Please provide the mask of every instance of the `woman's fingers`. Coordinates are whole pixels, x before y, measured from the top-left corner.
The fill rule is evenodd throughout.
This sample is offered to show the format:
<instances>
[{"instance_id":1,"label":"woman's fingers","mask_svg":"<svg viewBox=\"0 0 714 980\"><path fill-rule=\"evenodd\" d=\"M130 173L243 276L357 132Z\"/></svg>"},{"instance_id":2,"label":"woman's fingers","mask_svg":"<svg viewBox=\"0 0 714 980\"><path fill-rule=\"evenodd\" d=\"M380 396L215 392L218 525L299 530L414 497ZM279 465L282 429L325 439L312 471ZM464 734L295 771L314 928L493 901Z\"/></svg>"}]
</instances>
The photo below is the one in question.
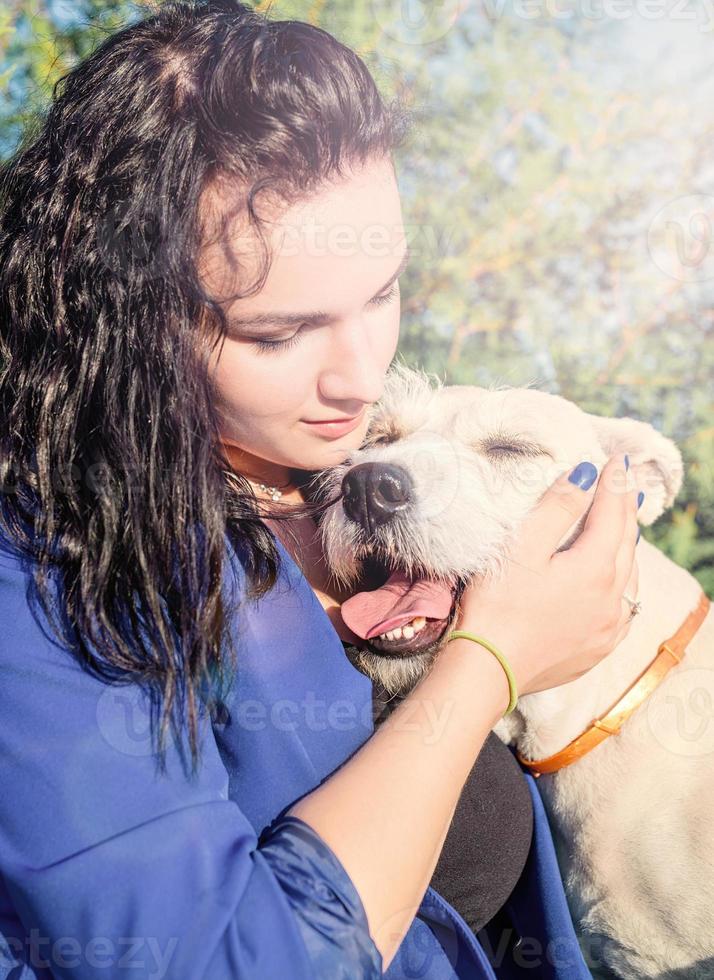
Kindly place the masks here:
<instances>
[{"instance_id":1,"label":"woman's fingers","mask_svg":"<svg viewBox=\"0 0 714 980\"><path fill-rule=\"evenodd\" d=\"M535 567L550 559L567 533L582 516L593 501L597 484L597 468L591 462L583 462L574 468L559 475L524 520L519 532L519 559L525 565Z\"/></svg>"},{"instance_id":2,"label":"woman's fingers","mask_svg":"<svg viewBox=\"0 0 714 980\"><path fill-rule=\"evenodd\" d=\"M631 607L629 602L621 597L622 616L613 649L623 640L628 633L632 624L634 617L631 616ZM631 599L636 601L638 596L639 570L636 558L632 564L629 575L621 592L621 596L628 595Z\"/></svg>"},{"instance_id":3,"label":"woman's fingers","mask_svg":"<svg viewBox=\"0 0 714 980\"><path fill-rule=\"evenodd\" d=\"M623 454L618 454L609 459L602 470L583 531L567 552L571 556L587 554L589 560L606 575L611 574L614 584L618 573L620 553L628 524L628 515L633 506L634 478L625 467ZM621 569L627 571L626 560Z\"/></svg>"},{"instance_id":4,"label":"woman's fingers","mask_svg":"<svg viewBox=\"0 0 714 980\"><path fill-rule=\"evenodd\" d=\"M631 595L635 595L627 587L628 580L636 563L636 547L639 528L637 517L638 510L637 501L638 491L636 486L626 494L628 499L625 511L625 523L622 536L621 546L617 555L616 561L615 588L626 591Z\"/></svg>"}]
</instances>

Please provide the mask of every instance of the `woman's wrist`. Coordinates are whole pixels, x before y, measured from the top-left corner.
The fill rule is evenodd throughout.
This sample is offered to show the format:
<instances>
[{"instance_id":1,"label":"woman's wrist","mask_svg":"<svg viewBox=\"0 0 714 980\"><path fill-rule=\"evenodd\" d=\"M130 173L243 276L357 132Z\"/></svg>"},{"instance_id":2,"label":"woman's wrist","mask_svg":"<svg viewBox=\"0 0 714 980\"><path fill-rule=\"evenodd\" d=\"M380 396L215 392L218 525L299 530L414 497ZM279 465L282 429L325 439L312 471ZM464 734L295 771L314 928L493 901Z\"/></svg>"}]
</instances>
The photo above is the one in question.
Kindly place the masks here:
<instances>
[{"instance_id":1,"label":"woman's wrist","mask_svg":"<svg viewBox=\"0 0 714 980\"><path fill-rule=\"evenodd\" d=\"M466 638L459 637L448 641L437 657L432 672L437 671L445 676L450 675L450 680L456 691L463 691L467 699L473 701L475 692L478 692L481 710L488 713L494 725L501 719L509 706L510 696L510 689L507 676L501 664L491 651L480 644Z\"/></svg>"}]
</instances>

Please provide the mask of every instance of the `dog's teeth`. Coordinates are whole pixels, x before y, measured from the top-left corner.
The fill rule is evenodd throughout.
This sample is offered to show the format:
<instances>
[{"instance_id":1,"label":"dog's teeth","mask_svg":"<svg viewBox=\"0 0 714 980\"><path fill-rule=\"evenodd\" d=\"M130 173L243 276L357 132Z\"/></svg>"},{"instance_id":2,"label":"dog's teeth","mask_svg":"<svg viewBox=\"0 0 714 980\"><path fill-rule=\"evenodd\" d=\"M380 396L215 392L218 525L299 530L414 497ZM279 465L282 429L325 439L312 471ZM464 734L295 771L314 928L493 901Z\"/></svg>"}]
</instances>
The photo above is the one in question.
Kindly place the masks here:
<instances>
[{"instance_id":1,"label":"dog's teeth","mask_svg":"<svg viewBox=\"0 0 714 980\"><path fill-rule=\"evenodd\" d=\"M396 640L404 638L409 639L422 630L426 624L426 618L422 616L415 618L409 623L378 635L377 639L383 640Z\"/></svg>"}]
</instances>

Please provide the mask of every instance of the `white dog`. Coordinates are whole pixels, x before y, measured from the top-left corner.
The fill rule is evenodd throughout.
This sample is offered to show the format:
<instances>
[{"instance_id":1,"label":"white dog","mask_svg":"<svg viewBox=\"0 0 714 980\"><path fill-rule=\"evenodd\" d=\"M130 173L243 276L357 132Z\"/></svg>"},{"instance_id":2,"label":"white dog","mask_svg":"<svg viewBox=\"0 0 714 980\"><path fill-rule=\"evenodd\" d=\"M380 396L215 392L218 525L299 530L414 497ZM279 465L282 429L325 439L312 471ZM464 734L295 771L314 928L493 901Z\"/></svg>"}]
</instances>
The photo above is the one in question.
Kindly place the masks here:
<instances>
[{"instance_id":1,"label":"white dog","mask_svg":"<svg viewBox=\"0 0 714 980\"><path fill-rule=\"evenodd\" d=\"M646 493L638 521L649 526L673 502L682 482L682 458L675 444L644 421L593 416L562 397L527 388L444 386L434 377L398 364L389 372L382 400L373 407L366 442L345 464L319 475L319 493L331 496L320 525L328 566L339 583L364 590L342 604L343 620L365 642L353 662L389 692L404 695L429 668L458 616L460 595L467 579L501 574L522 520L560 473L587 458L600 470L610 456L626 451L638 487ZM714 618L710 610L678 663L616 733L570 765L539 778L573 918L593 973L628 978L714 977ZM674 634L703 597L699 582L642 538L637 547L641 611L623 642L596 667L574 682L520 698L518 708L493 730L531 761L555 754L602 717L653 661L661 643ZM582 531L587 514L564 536L557 550L568 548Z\"/></svg>"}]
</instances>

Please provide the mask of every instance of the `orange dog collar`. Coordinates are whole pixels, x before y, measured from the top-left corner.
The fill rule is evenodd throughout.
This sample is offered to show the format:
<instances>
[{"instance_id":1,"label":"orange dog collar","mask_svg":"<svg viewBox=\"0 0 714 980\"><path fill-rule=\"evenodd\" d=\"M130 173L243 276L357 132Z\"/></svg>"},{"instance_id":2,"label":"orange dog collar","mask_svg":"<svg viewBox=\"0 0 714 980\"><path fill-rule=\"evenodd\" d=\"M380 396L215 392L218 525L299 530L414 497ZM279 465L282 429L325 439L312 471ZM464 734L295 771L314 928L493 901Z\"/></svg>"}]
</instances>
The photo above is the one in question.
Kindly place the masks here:
<instances>
[{"instance_id":1,"label":"orange dog collar","mask_svg":"<svg viewBox=\"0 0 714 980\"><path fill-rule=\"evenodd\" d=\"M649 666L612 707L604 717L593 720L590 727L561 750L548 757L538 760L528 760L516 751L519 762L537 778L543 773L552 773L577 761L607 738L618 733L622 725L632 713L658 686L672 667L680 662L689 644L704 620L711 604L706 594L702 592L697 606L688 615L675 634L660 644L655 658Z\"/></svg>"}]
</instances>

